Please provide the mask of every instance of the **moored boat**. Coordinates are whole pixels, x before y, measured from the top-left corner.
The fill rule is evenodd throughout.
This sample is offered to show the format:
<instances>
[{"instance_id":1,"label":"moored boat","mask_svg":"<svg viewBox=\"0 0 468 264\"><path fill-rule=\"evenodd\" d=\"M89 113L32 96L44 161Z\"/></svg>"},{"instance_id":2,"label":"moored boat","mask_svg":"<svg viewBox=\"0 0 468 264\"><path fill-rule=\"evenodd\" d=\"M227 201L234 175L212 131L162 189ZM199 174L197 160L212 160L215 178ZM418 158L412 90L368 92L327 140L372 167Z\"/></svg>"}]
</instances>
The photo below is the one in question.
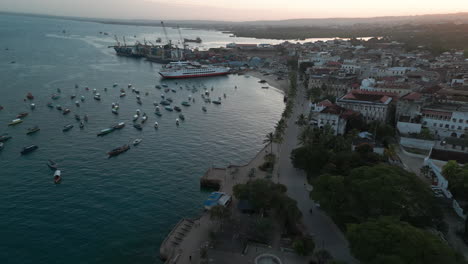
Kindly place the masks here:
<instances>
[{"instance_id":1,"label":"moored boat","mask_svg":"<svg viewBox=\"0 0 468 264\"><path fill-rule=\"evenodd\" d=\"M159 127L159 126L158 122L155 122L154 127L156 129L160 128Z\"/></svg>"},{"instance_id":2,"label":"moored boat","mask_svg":"<svg viewBox=\"0 0 468 264\"><path fill-rule=\"evenodd\" d=\"M98 136L103 136L110 133L114 131L114 127L110 128L107 128L100 131L97 135Z\"/></svg>"},{"instance_id":3,"label":"moored boat","mask_svg":"<svg viewBox=\"0 0 468 264\"><path fill-rule=\"evenodd\" d=\"M84 124L81 120L79 125L80 129L83 129L84 128Z\"/></svg>"},{"instance_id":4,"label":"moored boat","mask_svg":"<svg viewBox=\"0 0 468 264\"><path fill-rule=\"evenodd\" d=\"M6 133L0 136L0 142L5 142L12 138L8 133Z\"/></svg>"},{"instance_id":5,"label":"moored boat","mask_svg":"<svg viewBox=\"0 0 468 264\"><path fill-rule=\"evenodd\" d=\"M120 122L112 127L115 129L123 129L121 128L125 127L125 123L124 122Z\"/></svg>"},{"instance_id":6,"label":"moored boat","mask_svg":"<svg viewBox=\"0 0 468 264\"><path fill-rule=\"evenodd\" d=\"M29 128L27 129L27 133L25 134L29 135L37 132L41 129L37 126L33 126L35 127Z\"/></svg>"},{"instance_id":7,"label":"moored boat","mask_svg":"<svg viewBox=\"0 0 468 264\"><path fill-rule=\"evenodd\" d=\"M165 109L168 111L173 111L174 109L173 108L169 106L165 106Z\"/></svg>"},{"instance_id":8,"label":"moored boat","mask_svg":"<svg viewBox=\"0 0 468 264\"><path fill-rule=\"evenodd\" d=\"M62 106L58 105L56 107L57 110L61 111L62 110Z\"/></svg>"},{"instance_id":9,"label":"moored boat","mask_svg":"<svg viewBox=\"0 0 468 264\"><path fill-rule=\"evenodd\" d=\"M133 125L135 129L136 128L138 130L142 130L143 127L139 124L135 124Z\"/></svg>"},{"instance_id":10,"label":"moored boat","mask_svg":"<svg viewBox=\"0 0 468 264\"><path fill-rule=\"evenodd\" d=\"M202 109L205 113L207 110L205 106L203 106Z\"/></svg>"},{"instance_id":11,"label":"moored boat","mask_svg":"<svg viewBox=\"0 0 468 264\"><path fill-rule=\"evenodd\" d=\"M54 183L56 184L60 183L62 178L61 177L61 172L60 170L56 170L54 173Z\"/></svg>"},{"instance_id":12,"label":"moored boat","mask_svg":"<svg viewBox=\"0 0 468 264\"><path fill-rule=\"evenodd\" d=\"M185 116L183 114L179 114L179 116L180 120L184 121L185 120Z\"/></svg>"},{"instance_id":13,"label":"moored boat","mask_svg":"<svg viewBox=\"0 0 468 264\"><path fill-rule=\"evenodd\" d=\"M65 126L64 127L62 130L64 132L66 132L70 130L74 127L72 124L69 124Z\"/></svg>"},{"instance_id":14,"label":"moored boat","mask_svg":"<svg viewBox=\"0 0 468 264\"><path fill-rule=\"evenodd\" d=\"M33 97L32 93L28 92L26 96L27 99L32 100L34 99L34 95Z\"/></svg>"},{"instance_id":15,"label":"moored boat","mask_svg":"<svg viewBox=\"0 0 468 264\"><path fill-rule=\"evenodd\" d=\"M31 146L24 147L22 151L21 150L21 155L25 155L34 151L39 148L38 147L37 145L29 145Z\"/></svg>"},{"instance_id":16,"label":"moored boat","mask_svg":"<svg viewBox=\"0 0 468 264\"><path fill-rule=\"evenodd\" d=\"M74 114L75 120L80 121L81 121L81 117L79 115L75 114L75 116Z\"/></svg>"},{"instance_id":17,"label":"moored boat","mask_svg":"<svg viewBox=\"0 0 468 264\"><path fill-rule=\"evenodd\" d=\"M189 107L187 106L191 106L191 104L186 101L183 101L181 104L181 105Z\"/></svg>"},{"instance_id":18,"label":"moored boat","mask_svg":"<svg viewBox=\"0 0 468 264\"><path fill-rule=\"evenodd\" d=\"M54 170L58 170L58 164L52 160L49 159L47 163L47 165L50 169Z\"/></svg>"},{"instance_id":19,"label":"moored boat","mask_svg":"<svg viewBox=\"0 0 468 264\"><path fill-rule=\"evenodd\" d=\"M19 124L23 122L23 120L19 119L15 119L11 121L8 125L9 126L13 126Z\"/></svg>"},{"instance_id":20,"label":"moored boat","mask_svg":"<svg viewBox=\"0 0 468 264\"><path fill-rule=\"evenodd\" d=\"M133 145L135 146L141 143L142 139L136 139L133 141Z\"/></svg>"},{"instance_id":21,"label":"moored boat","mask_svg":"<svg viewBox=\"0 0 468 264\"><path fill-rule=\"evenodd\" d=\"M37 106L33 103L31 104L30 105L31 110L34 110L36 107Z\"/></svg>"},{"instance_id":22,"label":"moored boat","mask_svg":"<svg viewBox=\"0 0 468 264\"><path fill-rule=\"evenodd\" d=\"M71 111L71 110L67 108L63 110L63 115L66 115L70 113Z\"/></svg>"},{"instance_id":23,"label":"moored boat","mask_svg":"<svg viewBox=\"0 0 468 264\"><path fill-rule=\"evenodd\" d=\"M181 108L178 106L174 106L174 108L173 109L178 112L181 112Z\"/></svg>"},{"instance_id":24,"label":"moored boat","mask_svg":"<svg viewBox=\"0 0 468 264\"><path fill-rule=\"evenodd\" d=\"M54 107L52 103L49 102L47 105L47 107L52 108Z\"/></svg>"},{"instance_id":25,"label":"moored boat","mask_svg":"<svg viewBox=\"0 0 468 264\"><path fill-rule=\"evenodd\" d=\"M22 112L20 113L15 117L19 118L23 118L29 115L28 114L27 112Z\"/></svg>"},{"instance_id":26,"label":"moored boat","mask_svg":"<svg viewBox=\"0 0 468 264\"><path fill-rule=\"evenodd\" d=\"M111 110L113 114L118 115L119 114L117 108L116 110L115 108Z\"/></svg>"},{"instance_id":27,"label":"moored boat","mask_svg":"<svg viewBox=\"0 0 468 264\"><path fill-rule=\"evenodd\" d=\"M125 152L131 148L127 145L123 145L123 146L116 148L112 150L107 153L109 156L110 157L119 155Z\"/></svg>"},{"instance_id":28,"label":"moored boat","mask_svg":"<svg viewBox=\"0 0 468 264\"><path fill-rule=\"evenodd\" d=\"M214 101L210 101L214 104L220 105L221 103L221 101L216 100L212 100Z\"/></svg>"}]
</instances>

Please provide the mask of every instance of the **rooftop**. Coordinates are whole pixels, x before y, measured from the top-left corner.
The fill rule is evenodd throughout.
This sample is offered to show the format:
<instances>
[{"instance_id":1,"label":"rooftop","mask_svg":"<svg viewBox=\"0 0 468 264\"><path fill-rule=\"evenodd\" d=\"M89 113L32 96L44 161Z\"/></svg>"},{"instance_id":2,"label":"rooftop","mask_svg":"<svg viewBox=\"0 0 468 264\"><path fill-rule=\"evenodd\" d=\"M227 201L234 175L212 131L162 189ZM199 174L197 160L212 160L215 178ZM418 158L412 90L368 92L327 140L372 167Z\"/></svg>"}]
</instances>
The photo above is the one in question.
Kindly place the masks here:
<instances>
[{"instance_id":1,"label":"rooftop","mask_svg":"<svg viewBox=\"0 0 468 264\"><path fill-rule=\"evenodd\" d=\"M354 90L345 95L337 101L357 101L374 103L385 104L390 104L391 101L393 96L397 97L399 95L392 93L373 91L360 90L358 89L359 90Z\"/></svg>"}]
</instances>

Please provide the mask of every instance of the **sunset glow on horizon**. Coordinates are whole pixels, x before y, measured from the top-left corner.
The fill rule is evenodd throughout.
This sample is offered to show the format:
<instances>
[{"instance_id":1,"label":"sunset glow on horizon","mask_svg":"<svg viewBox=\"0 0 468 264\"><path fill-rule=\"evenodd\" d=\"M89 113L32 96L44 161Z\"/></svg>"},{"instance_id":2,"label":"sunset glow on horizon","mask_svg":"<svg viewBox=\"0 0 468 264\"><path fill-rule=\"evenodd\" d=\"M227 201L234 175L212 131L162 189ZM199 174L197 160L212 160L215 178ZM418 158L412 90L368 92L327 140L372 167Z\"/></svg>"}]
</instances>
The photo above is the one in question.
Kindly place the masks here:
<instances>
[{"instance_id":1,"label":"sunset glow on horizon","mask_svg":"<svg viewBox=\"0 0 468 264\"><path fill-rule=\"evenodd\" d=\"M412 1L404 0L383 1L359 0L352 1L346 0L312 1L308 0L292 0L288 1L270 0L257 0L253 1L245 0L232 1L222 0L174 0L170 1L158 0L24 0L20 1L14 0L1 0L0 5L0 11L21 12L86 17L126 19L183 19L240 21L259 20L275 20L305 18L366 17L419 15L428 14L439 14L463 12L468 12L468 0L416 0Z\"/></svg>"}]
</instances>

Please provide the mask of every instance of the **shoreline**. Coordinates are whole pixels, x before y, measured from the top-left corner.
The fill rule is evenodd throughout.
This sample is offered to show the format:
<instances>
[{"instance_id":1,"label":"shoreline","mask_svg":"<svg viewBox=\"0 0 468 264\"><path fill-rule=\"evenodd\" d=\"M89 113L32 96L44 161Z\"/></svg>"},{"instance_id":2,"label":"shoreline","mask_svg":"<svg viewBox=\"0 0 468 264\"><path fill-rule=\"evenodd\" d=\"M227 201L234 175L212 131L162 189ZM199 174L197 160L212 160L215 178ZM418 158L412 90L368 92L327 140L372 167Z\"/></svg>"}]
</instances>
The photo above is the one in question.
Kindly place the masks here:
<instances>
[{"instance_id":1,"label":"shoreline","mask_svg":"<svg viewBox=\"0 0 468 264\"><path fill-rule=\"evenodd\" d=\"M191 252L195 252L208 243L212 222L209 211L199 208L202 213L198 218L192 218L182 217L172 228L159 247L159 257L166 263L196 263L200 256L193 256ZM262 146L249 161L243 164L239 165L232 164L226 167L209 167L204 174L200 176L200 188L204 185L225 193L232 196L231 208L237 208L237 201L233 196L232 189L237 184L245 183L251 179L249 175L250 171L255 168L255 174L254 179L267 178L274 180L274 175L257 169L264 161L265 155L269 154L270 144ZM251 70L245 73L245 74L256 78L266 80L268 85L272 88L279 89L285 96L289 89L289 83L288 79L282 80L276 80L276 75L272 74L265 76L257 70ZM277 145L273 144L273 153L279 155Z\"/></svg>"}]
</instances>

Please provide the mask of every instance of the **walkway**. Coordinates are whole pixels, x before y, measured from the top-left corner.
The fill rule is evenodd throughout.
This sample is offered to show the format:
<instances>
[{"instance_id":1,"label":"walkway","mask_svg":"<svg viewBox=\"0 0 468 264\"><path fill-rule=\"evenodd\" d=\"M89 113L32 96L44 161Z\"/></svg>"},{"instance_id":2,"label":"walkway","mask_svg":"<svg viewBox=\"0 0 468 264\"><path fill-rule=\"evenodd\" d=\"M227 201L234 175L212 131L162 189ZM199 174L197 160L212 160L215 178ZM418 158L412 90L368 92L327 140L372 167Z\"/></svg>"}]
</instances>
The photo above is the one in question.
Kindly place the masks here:
<instances>
[{"instance_id":1,"label":"walkway","mask_svg":"<svg viewBox=\"0 0 468 264\"><path fill-rule=\"evenodd\" d=\"M298 90L293 113L287 123L283 142L280 149L279 161L277 170L279 171L279 182L287 186L289 196L297 201L299 208L303 215L303 222L308 231L314 238L317 248L323 248L330 252L335 259L349 263L359 263L350 253L348 242L343 234L330 218L314 204L309 195L310 191L313 187L308 184L305 173L301 170L295 169L291 162L290 153L298 144L297 139L300 129L295 123L297 117L303 112L307 117L308 111L308 102L305 98L305 91L301 86ZM312 208L313 214L308 211Z\"/></svg>"}]
</instances>

